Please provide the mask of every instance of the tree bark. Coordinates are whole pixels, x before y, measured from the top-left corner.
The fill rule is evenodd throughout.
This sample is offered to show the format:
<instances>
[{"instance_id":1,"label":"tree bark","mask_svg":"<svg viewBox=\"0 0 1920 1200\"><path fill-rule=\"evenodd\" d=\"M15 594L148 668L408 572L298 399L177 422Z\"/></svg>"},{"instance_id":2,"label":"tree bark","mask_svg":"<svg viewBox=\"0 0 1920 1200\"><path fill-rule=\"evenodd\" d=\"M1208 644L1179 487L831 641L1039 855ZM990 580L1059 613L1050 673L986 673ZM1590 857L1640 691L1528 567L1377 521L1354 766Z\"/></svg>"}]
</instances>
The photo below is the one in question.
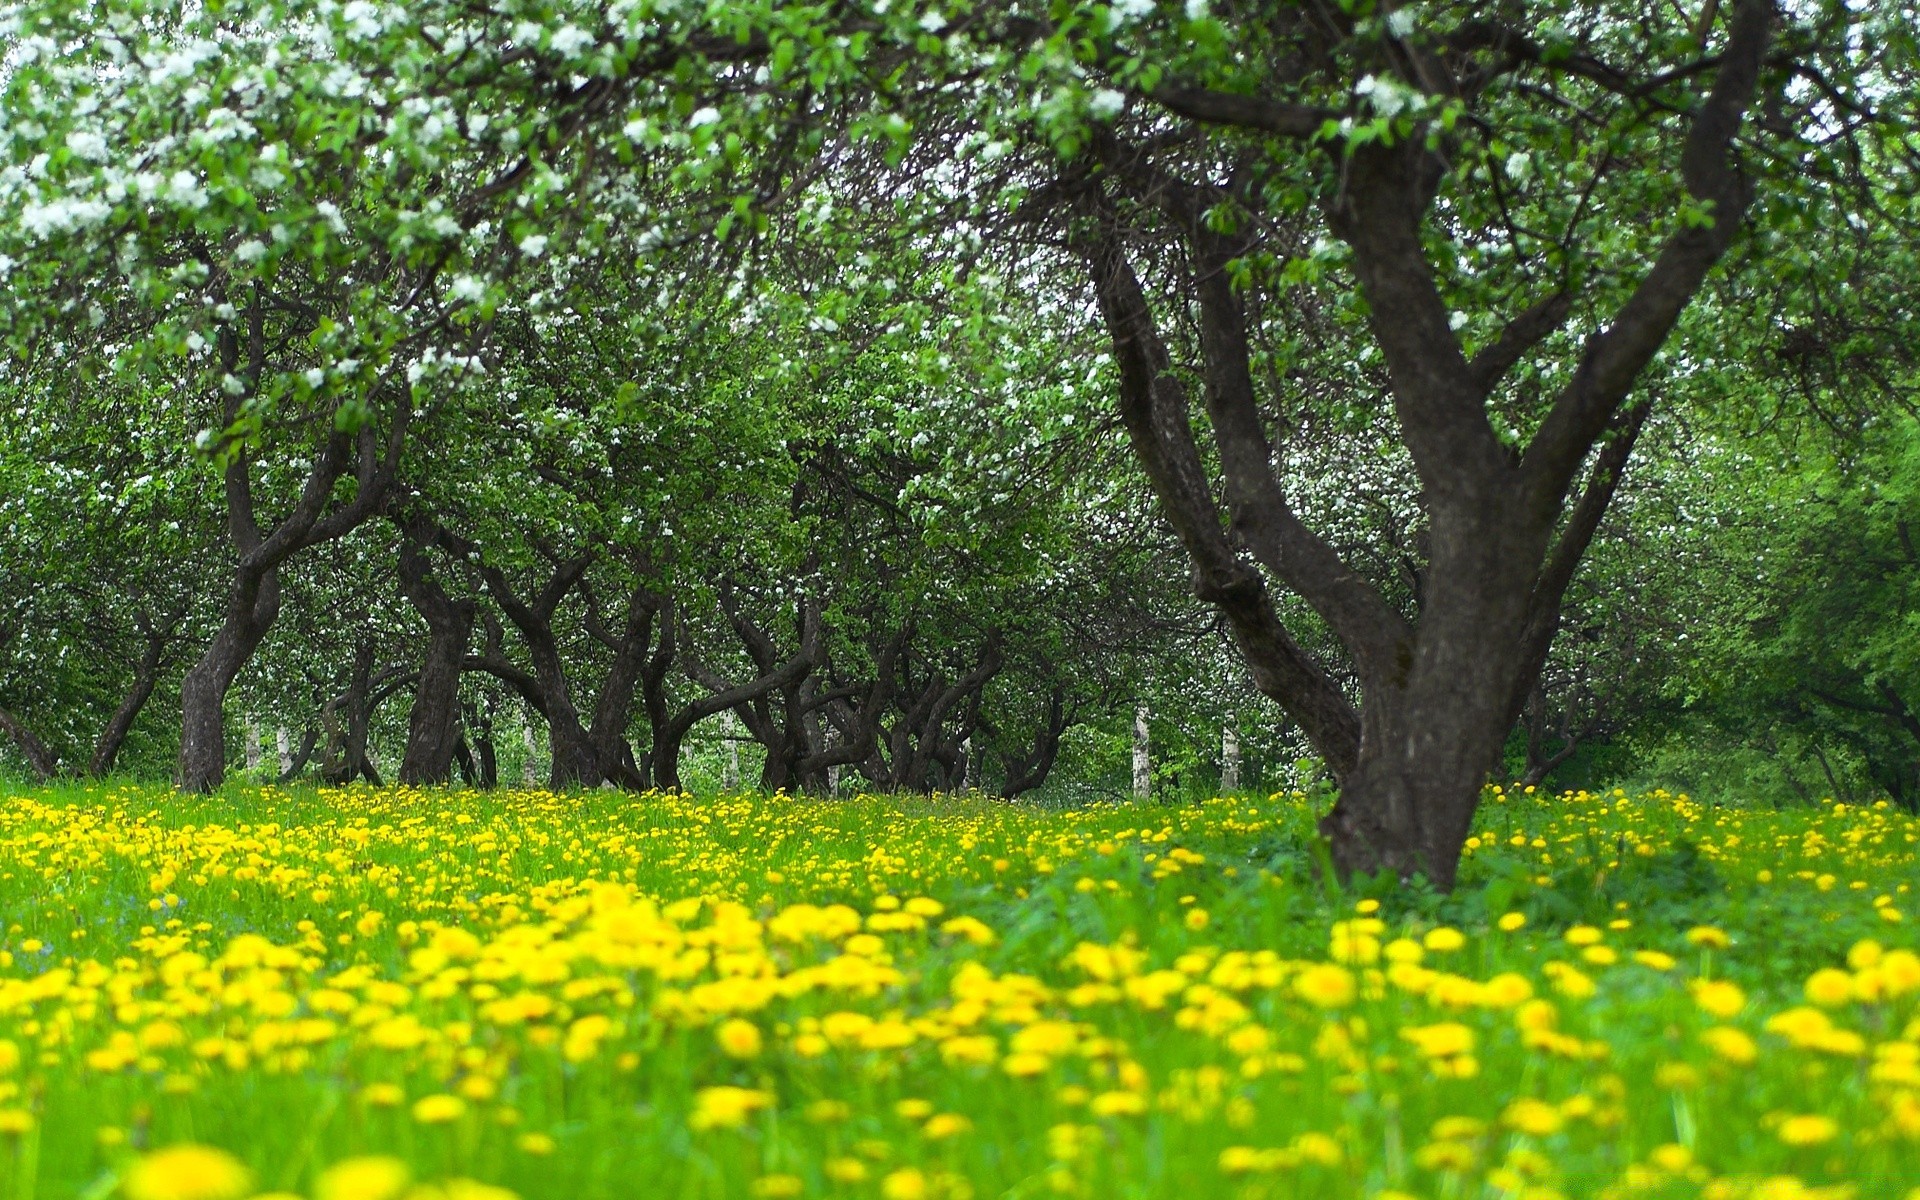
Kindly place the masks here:
<instances>
[{"instance_id":1,"label":"tree bark","mask_svg":"<svg viewBox=\"0 0 1920 1200\"><path fill-rule=\"evenodd\" d=\"M1056 685L1050 694L1047 714L1036 735L1033 749L1017 759L1008 760L1000 797L1010 800L1043 785L1057 760L1062 736L1074 718L1065 703L1064 689Z\"/></svg>"},{"instance_id":2,"label":"tree bark","mask_svg":"<svg viewBox=\"0 0 1920 1200\"><path fill-rule=\"evenodd\" d=\"M1142 800L1150 798L1152 781L1148 716L1148 710L1146 704L1139 704L1135 710L1132 727L1132 793L1135 799Z\"/></svg>"},{"instance_id":3,"label":"tree bark","mask_svg":"<svg viewBox=\"0 0 1920 1200\"><path fill-rule=\"evenodd\" d=\"M127 736L156 689L161 672L166 665L167 647L172 638L171 624L185 613L177 612L163 622L155 622L142 615L143 648L131 686L98 738L89 761L88 774L97 780L110 774Z\"/></svg>"},{"instance_id":4,"label":"tree bark","mask_svg":"<svg viewBox=\"0 0 1920 1200\"><path fill-rule=\"evenodd\" d=\"M475 604L465 596L455 600L433 577L425 555L425 535L417 528L403 530L399 562L400 589L428 626L428 639L409 716L408 738L398 774L400 783L417 786L449 783L456 749L461 746L459 685L475 619Z\"/></svg>"},{"instance_id":5,"label":"tree bark","mask_svg":"<svg viewBox=\"0 0 1920 1200\"><path fill-rule=\"evenodd\" d=\"M0 730L13 740L25 759L28 767L37 780L44 782L52 777L58 770L57 759L36 733L14 714L5 708L0 708Z\"/></svg>"}]
</instances>

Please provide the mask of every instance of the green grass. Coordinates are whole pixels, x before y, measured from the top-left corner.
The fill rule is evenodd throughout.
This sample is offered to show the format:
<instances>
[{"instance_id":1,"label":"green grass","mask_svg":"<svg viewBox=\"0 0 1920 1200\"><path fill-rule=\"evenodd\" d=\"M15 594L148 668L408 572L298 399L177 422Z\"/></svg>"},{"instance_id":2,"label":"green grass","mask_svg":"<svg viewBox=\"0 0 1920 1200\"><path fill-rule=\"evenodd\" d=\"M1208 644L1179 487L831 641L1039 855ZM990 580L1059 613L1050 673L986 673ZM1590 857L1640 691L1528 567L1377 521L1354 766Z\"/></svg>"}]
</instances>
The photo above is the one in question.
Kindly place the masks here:
<instances>
[{"instance_id":1,"label":"green grass","mask_svg":"<svg viewBox=\"0 0 1920 1200\"><path fill-rule=\"evenodd\" d=\"M204 799L127 785L0 790L0 1039L1 1128L0 1197L237 1197L277 1190L329 1200L383 1200L401 1193L328 1168L366 1155L399 1159L419 1196L543 1197L920 1196L1682 1197L1904 1196L1920 1182L1920 959L1913 958L1916 823L1895 809L1711 809L1671 796L1490 797L1456 892L1329 884L1315 866L1315 797L1229 798L1191 806L1117 805L1046 811L978 801L235 789ZM167 1155L181 1143L214 1148L246 1166L246 1189L219 1155Z\"/></svg>"}]
</instances>

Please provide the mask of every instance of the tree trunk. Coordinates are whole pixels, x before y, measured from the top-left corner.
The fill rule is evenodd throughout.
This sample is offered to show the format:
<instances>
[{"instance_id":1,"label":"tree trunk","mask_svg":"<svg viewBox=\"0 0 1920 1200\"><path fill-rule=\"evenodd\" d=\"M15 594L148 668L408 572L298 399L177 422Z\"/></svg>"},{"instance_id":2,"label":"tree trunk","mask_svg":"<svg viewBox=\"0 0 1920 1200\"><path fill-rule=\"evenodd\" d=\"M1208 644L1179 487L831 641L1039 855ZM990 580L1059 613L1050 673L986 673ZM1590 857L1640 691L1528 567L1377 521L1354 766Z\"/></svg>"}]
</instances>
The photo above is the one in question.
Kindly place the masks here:
<instances>
[{"instance_id":1,"label":"tree trunk","mask_svg":"<svg viewBox=\"0 0 1920 1200\"><path fill-rule=\"evenodd\" d=\"M1328 839L1334 863L1343 875L1391 869L1406 878L1421 873L1440 890L1450 889L1483 787L1512 727L1510 700L1522 669L1523 639L1531 604L1527 579L1545 547L1528 547L1524 530L1518 536L1491 504L1481 521L1445 521L1435 525L1432 583L1403 684L1380 681L1368 692L1359 757L1321 831Z\"/></svg>"},{"instance_id":2,"label":"tree trunk","mask_svg":"<svg viewBox=\"0 0 1920 1200\"><path fill-rule=\"evenodd\" d=\"M181 685L182 735L177 781L181 790L207 792L219 787L225 778L224 702L233 682L260 645L278 613L280 597L277 569L249 572L243 565L230 598L224 622L195 665L188 671Z\"/></svg>"},{"instance_id":3,"label":"tree trunk","mask_svg":"<svg viewBox=\"0 0 1920 1200\"><path fill-rule=\"evenodd\" d=\"M344 726L335 728L337 757L330 752L331 764L325 775L327 783L342 785L361 777L375 786L381 785L379 774L368 756L367 747L371 721L375 705L373 667L376 649L370 638L362 638L357 644L348 690L344 697L346 713Z\"/></svg>"},{"instance_id":4,"label":"tree trunk","mask_svg":"<svg viewBox=\"0 0 1920 1200\"><path fill-rule=\"evenodd\" d=\"M495 693L489 690L467 708L466 723L472 736L472 745L479 786L489 790L499 787L498 756L493 737Z\"/></svg>"},{"instance_id":5,"label":"tree trunk","mask_svg":"<svg viewBox=\"0 0 1920 1200\"><path fill-rule=\"evenodd\" d=\"M1146 705L1141 704L1136 707L1132 729L1132 794L1137 799L1144 800L1150 797L1152 780L1151 773L1148 710Z\"/></svg>"},{"instance_id":6,"label":"tree trunk","mask_svg":"<svg viewBox=\"0 0 1920 1200\"><path fill-rule=\"evenodd\" d=\"M1043 785L1057 759L1062 736L1075 719L1074 714L1066 708L1064 688L1057 686L1051 691L1046 718L1037 732L1032 750L1008 762L1000 796L1009 800Z\"/></svg>"},{"instance_id":7,"label":"tree trunk","mask_svg":"<svg viewBox=\"0 0 1920 1200\"><path fill-rule=\"evenodd\" d=\"M1237 729L1230 722L1222 728L1222 768L1221 789L1223 793L1234 793L1240 789L1241 749Z\"/></svg>"},{"instance_id":8,"label":"tree trunk","mask_svg":"<svg viewBox=\"0 0 1920 1200\"><path fill-rule=\"evenodd\" d=\"M133 683L96 741L89 765L89 775L101 779L111 773L118 755L133 725L156 689L166 658L166 646L172 635L171 629L149 622L143 613L145 641L141 657L136 666Z\"/></svg>"},{"instance_id":9,"label":"tree trunk","mask_svg":"<svg viewBox=\"0 0 1920 1200\"><path fill-rule=\"evenodd\" d=\"M37 780L44 782L56 773L58 764L55 756L33 730L10 711L0 707L0 730L15 742Z\"/></svg>"},{"instance_id":10,"label":"tree trunk","mask_svg":"<svg viewBox=\"0 0 1920 1200\"><path fill-rule=\"evenodd\" d=\"M402 541L399 564L400 587L428 627L429 636L409 716L408 738L398 774L399 782L413 786L449 783L457 746L463 745L460 735L459 683L475 619L475 606L469 598L453 599L430 574L421 536L408 529Z\"/></svg>"},{"instance_id":11,"label":"tree trunk","mask_svg":"<svg viewBox=\"0 0 1920 1200\"><path fill-rule=\"evenodd\" d=\"M283 784L291 782L308 764L319 741L321 733L321 726L316 723L307 727L303 734L300 746L290 754L283 755L283 767L278 782Z\"/></svg>"}]
</instances>

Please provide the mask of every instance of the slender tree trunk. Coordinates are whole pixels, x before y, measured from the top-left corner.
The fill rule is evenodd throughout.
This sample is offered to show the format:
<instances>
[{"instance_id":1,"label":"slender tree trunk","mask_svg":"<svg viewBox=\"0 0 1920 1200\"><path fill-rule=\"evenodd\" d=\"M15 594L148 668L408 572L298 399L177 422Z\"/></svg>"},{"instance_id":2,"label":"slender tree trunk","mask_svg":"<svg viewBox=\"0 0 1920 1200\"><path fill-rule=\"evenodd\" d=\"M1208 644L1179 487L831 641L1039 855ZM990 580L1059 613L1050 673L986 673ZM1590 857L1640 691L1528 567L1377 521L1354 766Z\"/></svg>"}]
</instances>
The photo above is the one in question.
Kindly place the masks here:
<instances>
[{"instance_id":1,"label":"slender tree trunk","mask_svg":"<svg viewBox=\"0 0 1920 1200\"><path fill-rule=\"evenodd\" d=\"M1135 798L1144 800L1151 796L1151 773L1148 710L1146 704L1136 706L1132 730L1132 790Z\"/></svg>"},{"instance_id":2,"label":"slender tree trunk","mask_svg":"<svg viewBox=\"0 0 1920 1200\"><path fill-rule=\"evenodd\" d=\"M522 765L522 785L530 788L537 782L538 776L536 763L537 747L533 729L531 723L523 723L521 729L524 758Z\"/></svg>"},{"instance_id":3,"label":"slender tree trunk","mask_svg":"<svg viewBox=\"0 0 1920 1200\"><path fill-rule=\"evenodd\" d=\"M1230 722L1222 728L1222 773L1221 788L1224 793L1234 793L1240 789L1241 749L1237 728Z\"/></svg>"},{"instance_id":4,"label":"slender tree trunk","mask_svg":"<svg viewBox=\"0 0 1920 1200\"><path fill-rule=\"evenodd\" d=\"M304 731L299 747L286 757L284 766L278 781L284 784L292 781L308 764L319 742L321 734L321 724L317 721ZM326 719L331 721L331 713L326 713Z\"/></svg>"},{"instance_id":5,"label":"slender tree trunk","mask_svg":"<svg viewBox=\"0 0 1920 1200\"><path fill-rule=\"evenodd\" d=\"M101 779L111 773L118 755L133 725L156 689L163 664L168 636L167 631L149 627L141 659L137 665L133 683L98 738L89 763L89 775Z\"/></svg>"},{"instance_id":6,"label":"slender tree trunk","mask_svg":"<svg viewBox=\"0 0 1920 1200\"><path fill-rule=\"evenodd\" d=\"M291 775L293 768L293 756L289 734L283 726L276 729L276 745L279 774L283 779Z\"/></svg>"},{"instance_id":7,"label":"slender tree trunk","mask_svg":"<svg viewBox=\"0 0 1920 1200\"><path fill-rule=\"evenodd\" d=\"M379 775L366 754L373 704L373 666L375 647L370 639L363 638L357 644L348 690L344 698L346 713L344 724L334 726L336 756L330 752L331 761L325 774L326 782L339 785L361 777L378 787Z\"/></svg>"}]
</instances>

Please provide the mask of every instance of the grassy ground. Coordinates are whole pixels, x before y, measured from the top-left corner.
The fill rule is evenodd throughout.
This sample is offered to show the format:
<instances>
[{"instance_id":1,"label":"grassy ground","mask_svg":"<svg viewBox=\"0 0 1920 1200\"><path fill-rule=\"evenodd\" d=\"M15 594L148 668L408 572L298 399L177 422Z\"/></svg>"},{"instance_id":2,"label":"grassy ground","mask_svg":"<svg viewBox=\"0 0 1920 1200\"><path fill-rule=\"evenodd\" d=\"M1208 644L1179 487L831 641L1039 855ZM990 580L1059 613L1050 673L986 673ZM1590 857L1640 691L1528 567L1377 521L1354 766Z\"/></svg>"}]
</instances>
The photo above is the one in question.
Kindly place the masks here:
<instances>
[{"instance_id":1,"label":"grassy ground","mask_svg":"<svg viewBox=\"0 0 1920 1200\"><path fill-rule=\"evenodd\" d=\"M1920 940L1913 887L1920 825L1890 808L1708 809L1674 796L1490 797L1457 893L1328 888L1314 863L1309 796L1044 812L981 802L241 790L197 801L131 786L0 793L0 1197L226 1200L277 1192L333 1200L649 1197L1283 1197L1550 1200L1555 1197L1920 1198Z\"/></svg>"}]
</instances>

